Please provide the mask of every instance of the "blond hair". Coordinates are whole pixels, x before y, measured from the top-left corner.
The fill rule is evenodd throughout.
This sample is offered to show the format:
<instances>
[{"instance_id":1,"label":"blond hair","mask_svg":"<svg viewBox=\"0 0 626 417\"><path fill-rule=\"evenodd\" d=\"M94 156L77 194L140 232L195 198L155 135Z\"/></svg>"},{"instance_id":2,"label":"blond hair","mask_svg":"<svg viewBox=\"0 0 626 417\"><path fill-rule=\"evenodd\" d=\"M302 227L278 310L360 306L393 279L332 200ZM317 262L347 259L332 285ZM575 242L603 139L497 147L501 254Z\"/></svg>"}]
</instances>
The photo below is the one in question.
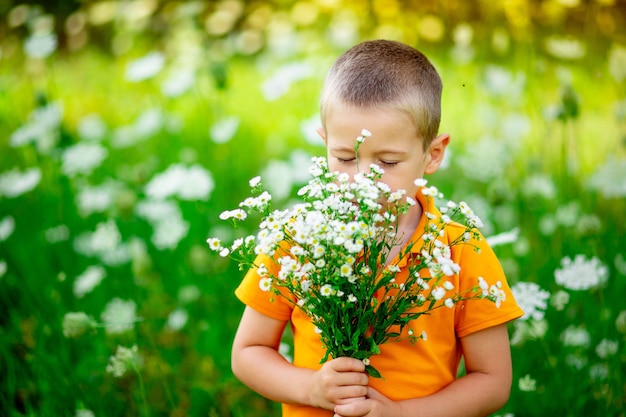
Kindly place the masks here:
<instances>
[{"instance_id":1,"label":"blond hair","mask_svg":"<svg viewBox=\"0 0 626 417\"><path fill-rule=\"evenodd\" d=\"M386 40L365 41L350 48L337 59L327 75L321 95L320 106L322 122L325 128L326 116L332 111L334 106L347 105L365 109L389 109L406 113L414 124L425 150L437 135L441 116L441 101L442 81L436 70L430 62L422 53L407 45L399 42Z\"/></svg>"}]
</instances>

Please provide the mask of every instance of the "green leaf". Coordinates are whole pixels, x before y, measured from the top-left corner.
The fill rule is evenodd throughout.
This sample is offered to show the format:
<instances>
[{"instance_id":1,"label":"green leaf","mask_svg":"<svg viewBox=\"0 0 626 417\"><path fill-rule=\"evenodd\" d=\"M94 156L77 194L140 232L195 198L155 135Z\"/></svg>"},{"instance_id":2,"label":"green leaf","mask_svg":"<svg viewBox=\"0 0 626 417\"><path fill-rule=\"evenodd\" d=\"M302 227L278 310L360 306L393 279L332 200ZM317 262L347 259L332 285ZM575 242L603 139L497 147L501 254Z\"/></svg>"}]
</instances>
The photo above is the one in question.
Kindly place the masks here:
<instances>
[{"instance_id":1,"label":"green leaf","mask_svg":"<svg viewBox=\"0 0 626 417\"><path fill-rule=\"evenodd\" d=\"M371 352L374 354L380 354L380 349L378 345L373 338L370 338L371 344Z\"/></svg>"},{"instance_id":2,"label":"green leaf","mask_svg":"<svg viewBox=\"0 0 626 417\"><path fill-rule=\"evenodd\" d=\"M365 369L368 375L375 378L381 378L382 380L382 376L380 373L377 369L370 365L366 365L366 367Z\"/></svg>"}]
</instances>

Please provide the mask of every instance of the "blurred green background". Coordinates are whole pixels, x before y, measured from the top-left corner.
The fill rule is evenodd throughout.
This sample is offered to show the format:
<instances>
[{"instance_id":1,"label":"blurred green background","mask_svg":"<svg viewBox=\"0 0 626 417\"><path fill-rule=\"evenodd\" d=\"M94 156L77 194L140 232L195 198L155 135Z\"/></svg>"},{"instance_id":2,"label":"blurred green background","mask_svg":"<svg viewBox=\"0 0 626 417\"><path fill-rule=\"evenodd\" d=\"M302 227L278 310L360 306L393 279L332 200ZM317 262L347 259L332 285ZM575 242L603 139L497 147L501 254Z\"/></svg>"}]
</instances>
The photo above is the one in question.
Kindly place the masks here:
<instances>
[{"instance_id":1,"label":"blurred green background","mask_svg":"<svg viewBox=\"0 0 626 417\"><path fill-rule=\"evenodd\" d=\"M387 38L407 42L429 55L444 80L442 129L453 139L444 168L429 180L453 200L465 200L477 211L527 316L510 325L514 370L512 398L498 416L626 416L626 68L626 2L622 0L386 1L313 0L307 1L78 1L14 2L0 2L0 376L0 408L6 416L279 416L279 407L246 389L230 372L230 347L242 307L232 293L243 275L235 265L210 253L204 240L209 236L231 237L232 231L217 218L248 195L248 179L260 174L279 206L287 203L308 178L303 166L324 150L316 137L318 93L327 69L339 54L362 39Z\"/></svg>"}]
</instances>

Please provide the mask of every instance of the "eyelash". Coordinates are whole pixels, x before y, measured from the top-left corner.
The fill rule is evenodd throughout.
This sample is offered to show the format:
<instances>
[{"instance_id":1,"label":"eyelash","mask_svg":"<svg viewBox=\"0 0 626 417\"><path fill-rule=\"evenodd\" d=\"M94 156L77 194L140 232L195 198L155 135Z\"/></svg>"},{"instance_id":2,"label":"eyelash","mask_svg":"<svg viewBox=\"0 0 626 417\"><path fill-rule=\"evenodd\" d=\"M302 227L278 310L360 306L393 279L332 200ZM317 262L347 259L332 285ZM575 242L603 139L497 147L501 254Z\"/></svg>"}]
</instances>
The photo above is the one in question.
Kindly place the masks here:
<instances>
[{"instance_id":1,"label":"eyelash","mask_svg":"<svg viewBox=\"0 0 626 417\"><path fill-rule=\"evenodd\" d=\"M390 162L380 161L382 165L383 165L387 167L393 167L397 165L399 163L397 162Z\"/></svg>"},{"instance_id":2,"label":"eyelash","mask_svg":"<svg viewBox=\"0 0 626 417\"><path fill-rule=\"evenodd\" d=\"M387 167L393 167L397 165L399 163L397 162L390 162L380 161L380 164ZM340 163L343 163L346 164L356 160L353 158L347 159L337 158Z\"/></svg>"}]
</instances>

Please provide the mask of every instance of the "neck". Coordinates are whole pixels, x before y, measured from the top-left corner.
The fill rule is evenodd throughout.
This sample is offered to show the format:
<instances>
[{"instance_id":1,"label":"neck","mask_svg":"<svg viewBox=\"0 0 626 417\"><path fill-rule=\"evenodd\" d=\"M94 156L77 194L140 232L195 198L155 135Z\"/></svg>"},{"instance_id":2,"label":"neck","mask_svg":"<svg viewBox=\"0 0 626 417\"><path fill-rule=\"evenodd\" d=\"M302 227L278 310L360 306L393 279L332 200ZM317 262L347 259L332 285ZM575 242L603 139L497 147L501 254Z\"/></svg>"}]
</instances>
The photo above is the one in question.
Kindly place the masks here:
<instances>
[{"instance_id":1,"label":"neck","mask_svg":"<svg viewBox=\"0 0 626 417\"><path fill-rule=\"evenodd\" d=\"M385 264L389 264L407 244L413 235L418 225L423 212L423 209L419 203L417 203L409 209L407 213L399 216L398 221L398 226L396 236L398 242L390 251Z\"/></svg>"},{"instance_id":2,"label":"neck","mask_svg":"<svg viewBox=\"0 0 626 417\"><path fill-rule=\"evenodd\" d=\"M423 212L423 209L419 203L418 203L410 208L408 212L400 216L398 220L398 238L403 242L401 243L406 244L413 234L419 223Z\"/></svg>"}]
</instances>

